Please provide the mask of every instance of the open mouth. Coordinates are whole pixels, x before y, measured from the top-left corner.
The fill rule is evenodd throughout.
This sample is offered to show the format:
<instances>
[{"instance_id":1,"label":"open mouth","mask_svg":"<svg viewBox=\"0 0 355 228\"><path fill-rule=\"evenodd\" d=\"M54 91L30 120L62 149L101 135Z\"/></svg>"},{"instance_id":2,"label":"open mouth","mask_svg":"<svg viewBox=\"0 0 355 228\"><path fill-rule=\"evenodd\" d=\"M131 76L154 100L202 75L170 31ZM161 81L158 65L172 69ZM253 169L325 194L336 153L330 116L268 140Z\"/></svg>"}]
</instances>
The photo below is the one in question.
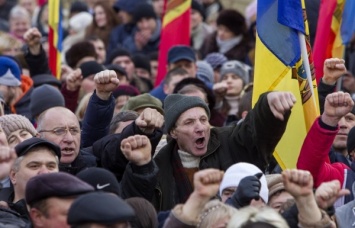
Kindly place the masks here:
<instances>
[{"instance_id":1,"label":"open mouth","mask_svg":"<svg viewBox=\"0 0 355 228\"><path fill-rule=\"evenodd\" d=\"M66 147L64 148L62 148L61 153L62 151L62 155L72 155L74 152L74 148Z\"/></svg>"},{"instance_id":2,"label":"open mouth","mask_svg":"<svg viewBox=\"0 0 355 228\"><path fill-rule=\"evenodd\" d=\"M200 137L202 138L198 138L195 142L198 149L199 148L200 150L200 148L204 148L205 144L205 137Z\"/></svg>"}]
</instances>

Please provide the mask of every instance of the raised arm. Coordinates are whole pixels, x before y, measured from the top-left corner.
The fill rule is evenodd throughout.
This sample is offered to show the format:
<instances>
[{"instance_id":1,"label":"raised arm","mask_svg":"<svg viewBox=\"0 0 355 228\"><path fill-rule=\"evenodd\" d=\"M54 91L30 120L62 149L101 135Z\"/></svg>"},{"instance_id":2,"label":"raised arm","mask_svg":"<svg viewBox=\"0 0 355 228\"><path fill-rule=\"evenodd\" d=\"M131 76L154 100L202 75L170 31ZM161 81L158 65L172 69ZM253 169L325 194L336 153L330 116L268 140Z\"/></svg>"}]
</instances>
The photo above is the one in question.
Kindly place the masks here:
<instances>
[{"instance_id":1,"label":"raised arm","mask_svg":"<svg viewBox=\"0 0 355 228\"><path fill-rule=\"evenodd\" d=\"M325 102L324 111L321 117L316 120L306 136L298 159L297 166L298 169L307 170L312 174L316 187L320 185L323 182L334 180L339 180L342 186L344 180L344 170L349 168L347 166L341 163L336 163L330 164L325 161L329 160L328 153L338 130L338 123L341 118L352 110L354 103L349 94L342 92L335 92L327 96Z\"/></svg>"},{"instance_id":2,"label":"raised arm","mask_svg":"<svg viewBox=\"0 0 355 228\"><path fill-rule=\"evenodd\" d=\"M95 75L94 80L96 89L89 101L84 117L82 124L82 129L81 146L85 148L91 146L94 142L107 135L109 130L109 125L111 120L113 116L115 101L112 92L119 85L119 81L115 72L111 70L106 70L100 72Z\"/></svg>"}]
</instances>

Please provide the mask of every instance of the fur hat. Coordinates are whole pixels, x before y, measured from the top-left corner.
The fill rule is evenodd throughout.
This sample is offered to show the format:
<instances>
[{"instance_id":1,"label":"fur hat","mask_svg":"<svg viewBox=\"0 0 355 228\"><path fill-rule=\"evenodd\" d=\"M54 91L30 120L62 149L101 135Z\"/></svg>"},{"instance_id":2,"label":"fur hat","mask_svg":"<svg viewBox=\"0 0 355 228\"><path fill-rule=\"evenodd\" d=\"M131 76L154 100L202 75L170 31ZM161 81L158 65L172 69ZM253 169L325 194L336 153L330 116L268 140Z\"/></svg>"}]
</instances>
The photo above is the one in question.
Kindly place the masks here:
<instances>
[{"instance_id":1,"label":"fur hat","mask_svg":"<svg viewBox=\"0 0 355 228\"><path fill-rule=\"evenodd\" d=\"M94 75L104 70L105 70L105 68L104 66L100 64L95 61L87 61L89 62L85 62L80 65L80 68L82 72L82 75L84 79L92 75Z\"/></svg>"},{"instance_id":2,"label":"fur hat","mask_svg":"<svg viewBox=\"0 0 355 228\"><path fill-rule=\"evenodd\" d=\"M15 114L7 114L9 115L4 115L0 117L0 124L7 137L13 132L17 131L18 130L23 129L27 131L33 136L35 136L37 133L36 129L34 127L30 121L25 117L21 115Z\"/></svg>"},{"instance_id":3,"label":"fur hat","mask_svg":"<svg viewBox=\"0 0 355 228\"><path fill-rule=\"evenodd\" d=\"M210 111L205 101L198 97L193 96L189 96L178 94L170 94L165 98L164 103L164 110L165 128L165 132L169 133L182 113L192 108L199 107L204 108L207 114L208 118L210 118Z\"/></svg>"},{"instance_id":4,"label":"fur hat","mask_svg":"<svg viewBox=\"0 0 355 228\"><path fill-rule=\"evenodd\" d=\"M83 42L79 42L70 47L68 51L66 52L65 57L67 64L72 68L76 68L79 61L85 57L92 57L97 58L97 54L96 53L95 48L91 42L87 41L81 41Z\"/></svg>"},{"instance_id":5,"label":"fur hat","mask_svg":"<svg viewBox=\"0 0 355 228\"><path fill-rule=\"evenodd\" d=\"M10 58L5 56L1 56L0 59L0 85L11 86L20 86L21 84L21 71L19 66L14 60Z\"/></svg>"},{"instance_id":6,"label":"fur hat","mask_svg":"<svg viewBox=\"0 0 355 228\"><path fill-rule=\"evenodd\" d=\"M259 168L252 164L243 162L240 162L233 165L227 169L223 177L219 190L220 195L222 195L222 191L227 188L232 187L238 187L239 184L242 179L248 176L254 175L258 173L263 173ZM260 196L264 201L266 203L268 202L268 198L269 192L267 182L264 174L262 177L260 178L261 186L260 192Z\"/></svg>"},{"instance_id":7,"label":"fur hat","mask_svg":"<svg viewBox=\"0 0 355 228\"><path fill-rule=\"evenodd\" d=\"M139 68L143 69L149 72L150 75L151 73L151 69L150 60L146 55L140 54L138 54L133 56L132 60L134 63L136 69Z\"/></svg>"},{"instance_id":8,"label":"fur hat","mask_svg":"<svg viewBox=\"0 0 355 228\"><path fill-rule=\"evenodd\" d=\"M231 60L233 61L229 61L223 64L220 70L221 80L222 80L224 76L228 73L232 73L240 77L243 81L244 85L245 85L249 83L249 74L251 67L241 62L236 60Z\"/></svg>"},{"instance_id":9,"label":"fur hat","mask_svg":"<svg viewBox=\"0 0 355 228\"><path fill-rule=\"evenodd\" d=\"M33 90L31 94L31 99L29 107L31 112L32 118L34 118L38 116L43 112L53 107L59 106L64 107L65 105L65 101L63 96L61 92L57 89L50 85L48 85L44 84L44 85L38 87Z\"/></svg>"},{"instance_id":10,"label":"fur hat","mask_svg":"<svg viewBox=\"0 0 355 228\"><path fill-rule=\"evenodd\" d=\"M242 14L237 11L233 9L225 9L219 13L219 15L216 21L217 25L217 26L222 25L226 27L232 32L236 35L245 34L247 31L245 20Z\"/></svg>"}]
</instances>

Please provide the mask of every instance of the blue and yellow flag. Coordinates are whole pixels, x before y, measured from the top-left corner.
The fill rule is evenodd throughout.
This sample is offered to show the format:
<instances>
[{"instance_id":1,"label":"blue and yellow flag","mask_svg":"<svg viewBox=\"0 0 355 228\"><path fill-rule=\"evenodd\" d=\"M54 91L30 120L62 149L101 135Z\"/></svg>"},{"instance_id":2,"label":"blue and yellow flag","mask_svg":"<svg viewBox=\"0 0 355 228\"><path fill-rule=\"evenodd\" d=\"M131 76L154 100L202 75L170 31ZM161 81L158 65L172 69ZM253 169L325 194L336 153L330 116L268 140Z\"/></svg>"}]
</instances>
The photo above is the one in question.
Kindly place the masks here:
<instances>
[{"instance_id":1,"label":"blue and yellow flag","mask_svg":"<svg viewBox=\"0 0 355 228\"><path fill-rule=\"evenodd\" d=\"M293 109L284 135L276 148L274 155L276 159L282 168L295 168L300 149L307 132L315 119L319 114L318 99L312 58L310 44L307 38L308 32L308 26L304 7L304 3L300 0L258 0L257 12L257 34L255 58L254 88L253 93L253 103L255 104L260 94L269 91L289 91L293 93L297 99L296 104Z\"/></svg>"}]
</instances>

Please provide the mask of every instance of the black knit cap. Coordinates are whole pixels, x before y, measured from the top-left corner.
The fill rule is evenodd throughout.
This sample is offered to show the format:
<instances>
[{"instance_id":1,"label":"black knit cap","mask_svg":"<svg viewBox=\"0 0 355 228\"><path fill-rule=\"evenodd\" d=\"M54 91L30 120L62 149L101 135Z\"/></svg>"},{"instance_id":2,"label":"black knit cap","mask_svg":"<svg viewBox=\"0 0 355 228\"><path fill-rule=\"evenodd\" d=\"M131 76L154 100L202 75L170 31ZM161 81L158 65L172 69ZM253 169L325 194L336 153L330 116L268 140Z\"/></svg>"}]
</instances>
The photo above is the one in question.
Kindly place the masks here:
<instances>
[{"instance_id":1,"label":"black knit cap","mask_svg":"<svg viewBox=\"0 0 355 228\"><path fill-rule=\"evenodd\" d=\"M67 63L71 68L75 68L79 61L85 57L92 57L96 58L97 56L95 49L95 48L91 42L87 41L81 41L83 42L79 42L70 47L68 51L66 52L65 57Z\"/></svg>"},{"instance_id":2,"label":"black knit cap","mask_svg":"<svg viewBox=\"0 0 355 228\"><path fill-rule=\"evenodd\" d=\"M220 12L216 22L218 26L219 25L223 25L225 26L232 32L236 35L245 34L247 31L246 22L245 24L245 19L242 14L235 10L231 9L227 9Z\"/></svg>"},{"instance_id":3,"label":"black knit cap","mask_svg":"<svg viewBox=\"0 0 355 228\"><path fill-rule=\"evenodd\" d=\"M53 143L41 138L34 137L26 140L25 140L17 145L15 148L16 153L18 157L24 156L25 155L32 149L36 147L43 146L48 148L53 151L60 161L61 154L61 150L59 146Z\"/></svg>"},{"instance_id":4,"label":"black knit cap","mask_svg":"<svg viewBox=\"0 0 355 228\"><path fill-rule=\"evenodd\" d=\"M120 185L117 180L113 173L105 169L96 167L92 167L81 171L76 175L78 178L94 187L96 191L102 191L106 192L113 193L119 196L120 194Z\"/></svg>"},{"instance_id":5,"label":"black knit cap","mask_svg":"<svg viewBox=\"0 0 355 228\"><path fill-rule=\"evenodd\" d=\"M348 152L350 152L354 150L355 148L355 127L354 127L349 131L347 141L347 148Z\"/></svg>"},{"instance_id":6,"label":"black knit cap","mask_svg":"<svg viewBox=\"0 0 355 228\"><path fill-rule=\"evenodd\" d=\"M170 131L174 126L176 122L182 113L192 108L199 107L205 108L208 118L210 118L210 111L205 101L198 97L193 96L189 96L178 94L170 94L165 98L164 103L164 110L165 128L165 132L170 133Z\"/></svg>"},{"instance_id":7,"label":"black knit cap","mask_svg":"<svg viewBox=\"0 0 355 228\"><path fill-rule=\"evenodd\" d=\"M107 64L112 64L113 60L117 57L122 56L126 56L130 58L131 60L132 58L132 57L129 51L126 50L121 48L118 48L116 49L111 53L106 61L107 61Z\"/></svg>"},{"instance_id":8,"label":"black knit cap","mask_svg":"<svg viewBox=\"0 0 355 228\"><path fill-rule=\"evenodd\" d=\"M121 222L125 222L129 221L135 217L135 213L133 209L126 202L116 195L103 192L93 192L81 196L76 199L71 206L68 213L67 221L69 225L78 225L90 223L95 223L108 225L117 223Z\"/></svg>"},{"instance_id":9,"label":"black knit cap","mask_svg":"<svg viewBox=\"0 0 355 228\"><path fill-rule=\"evenodd\" d=\"M75 196L86 193L94 191L94 188L88 184L73 175L62 172L52 173L42 174L35 176L29 180L26 186L25 196L26 202L30 205L44 199L51 197L68 197Z\"/></svg>"},{"instance_id":10,"label":"black knit cap","mask_svg":"<svg viewBox=\"0 0 355 228\"><path fill-rule=\"evenodd\" d=\"M124 68L116 64L109 64L104 67L107 67L105 68L109 70L113 70L117 73L118 73L127 77L127 74Z\"/></svg>"},{"instance_id":11,"label":"black knit cap","mask_svg":"<svg viewBox=\"0 0 355 228\"><path fill-rule=\"evenodd\" d=\"M203 19L204 21L206 17L205 11L203 7L198 1L194 0L192 0L191 4L191 8L194 10L198 11L199 12Z\"/></svg>"},{"instance_id":12,"label":"black knit cap","mask_svg":"<svg viewBox=\"0 0 355 228\"><path fill-rule=\"evenodd\" d=\"M35 88L40 86L44 84L47 84L55 86L59 89L61 88L61 83L54 75L48 74L41 74L37 75L34 75L32 78L34 85Z\"/></svg>"},{"instance_id":13,"label":"black knit cap","mask_svg":"<svg viewBox=\"0 0 355 228\"><path fill-rule=\"evenodd\" d=\"M100 64L95 61L88 61L86 62L85 62L80 65L80 70L81 68L83 78L86 78L92 75L94 75L104 70L105 70L105 68L104 66Z\"/></svg>"},{"instance_id":14,"label":"black knit cap","mask_svg":"<svg viewBox=\"0 0 355 228\"><path fill-rule=\"evenodd\" d=\"M136 69L137 68L141 68L147 70L149 73L150 75L151 71L150 60L147 56L141 54L138 54L134 55L132 59L134 63Z\"/></svg>"},{"instance_id":15,"label":"black knit cap","mask_svg":"<svg viewBox=\"0 0 355 228\"><path fill-rule=\"evenodd\" d=\"M142 19L145 18L151 19L150 18L156 19L157 18L156 14L152 5L148 3L142 3L138 5L137 5L134 11L134 22L136 23Z\"/></svg>"}]
</instances>

